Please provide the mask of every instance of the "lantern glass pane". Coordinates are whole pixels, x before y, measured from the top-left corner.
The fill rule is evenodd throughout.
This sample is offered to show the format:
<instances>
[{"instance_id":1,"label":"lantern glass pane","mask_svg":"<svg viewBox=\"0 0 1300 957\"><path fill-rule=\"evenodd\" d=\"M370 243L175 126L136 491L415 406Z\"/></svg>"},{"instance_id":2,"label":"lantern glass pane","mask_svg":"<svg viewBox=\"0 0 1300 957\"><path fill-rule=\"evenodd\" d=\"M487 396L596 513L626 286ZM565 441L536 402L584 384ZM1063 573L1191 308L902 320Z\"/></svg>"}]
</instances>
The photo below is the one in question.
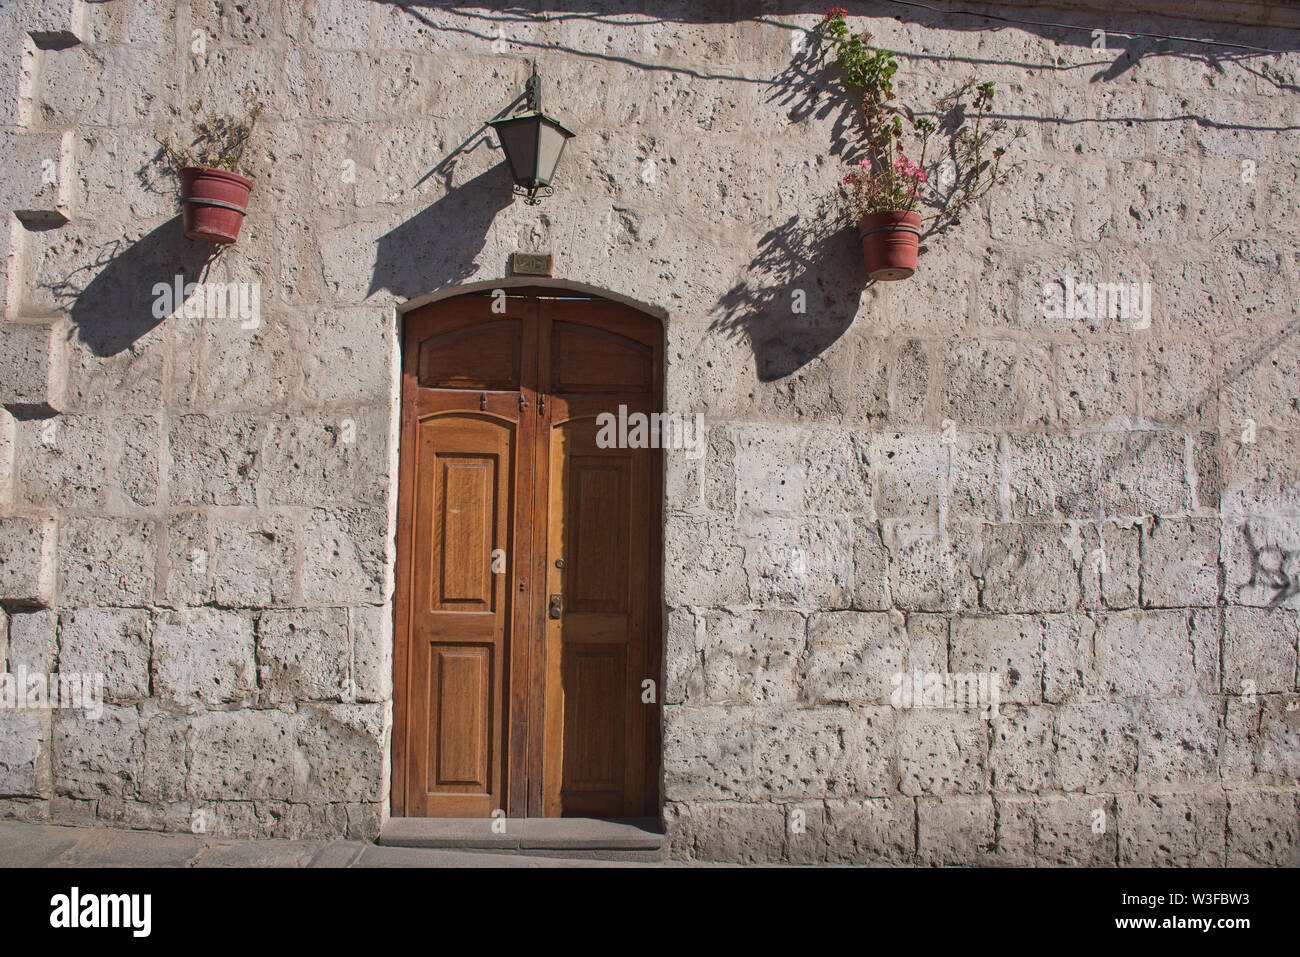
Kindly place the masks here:
<instances>
[{"instance_id":1,"label":"lantern glass pane","mask_svg":"<svg viewBox=\"0 0 1300 957\"><path fill-rule=\"evenodd\" d=\"M551 122L545 122L541 125L538 146L537 178L541 185L550 185L568 137Z\"/></svg>"},{"instance_id":2,"label":"lantern glass pane","mask_svg":"<svg viewBox=\"0 0 1300 957\"><path fill-rule=\"evenodd\" d=\"M496 129L511 170L512 177L516 183L527 184L536 178L537 147L540 119L533 117L527 117L496 125Z\"/></svg>"}]
</instances>

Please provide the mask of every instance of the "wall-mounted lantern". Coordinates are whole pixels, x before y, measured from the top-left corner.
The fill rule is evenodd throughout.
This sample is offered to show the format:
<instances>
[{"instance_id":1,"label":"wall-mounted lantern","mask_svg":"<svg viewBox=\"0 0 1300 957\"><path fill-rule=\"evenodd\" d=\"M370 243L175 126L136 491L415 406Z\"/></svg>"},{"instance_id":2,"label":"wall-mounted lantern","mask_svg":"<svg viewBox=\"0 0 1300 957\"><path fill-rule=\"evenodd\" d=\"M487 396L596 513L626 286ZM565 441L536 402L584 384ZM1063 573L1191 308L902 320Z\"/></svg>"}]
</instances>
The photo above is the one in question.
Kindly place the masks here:
<instances>
[{"instance_id":1,"label":"wall-mounted lantern","mask_svg":"<svg viewBox=\"0 0 1300 957\"><path fill-rule=\"evenodd\" d=\"M540 84L534 61L531 75L526 85L524 112L488 122L496 131L510 168L516 194L525 196L528 206L539 203L539 195L553 195L552 180L566 141L575 134L541 110Z\"/></svg>"}]
</instances>

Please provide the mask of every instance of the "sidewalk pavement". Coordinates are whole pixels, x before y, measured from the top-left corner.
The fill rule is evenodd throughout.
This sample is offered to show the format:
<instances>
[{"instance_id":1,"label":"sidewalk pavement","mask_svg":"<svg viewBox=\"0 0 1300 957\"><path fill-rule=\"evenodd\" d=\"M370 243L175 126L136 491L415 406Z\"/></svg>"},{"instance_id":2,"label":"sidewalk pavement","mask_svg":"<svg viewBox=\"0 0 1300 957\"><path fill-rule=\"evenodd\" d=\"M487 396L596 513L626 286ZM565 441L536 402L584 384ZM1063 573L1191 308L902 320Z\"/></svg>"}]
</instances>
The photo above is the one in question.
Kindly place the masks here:
<instances>
[{"instance_id":1,"label":"sidewalk pavement","mask_svg":"<svg viewBox=\"0 0 1300 957\"><path fill-rule=\"evenodd\" d=\"M0 822L0 867L424 867L615 867L663 865L599 860L543 857L512 853L480 852L382 846L356 841L242 840L136 830Z\"/></svg>"}]
</instances>

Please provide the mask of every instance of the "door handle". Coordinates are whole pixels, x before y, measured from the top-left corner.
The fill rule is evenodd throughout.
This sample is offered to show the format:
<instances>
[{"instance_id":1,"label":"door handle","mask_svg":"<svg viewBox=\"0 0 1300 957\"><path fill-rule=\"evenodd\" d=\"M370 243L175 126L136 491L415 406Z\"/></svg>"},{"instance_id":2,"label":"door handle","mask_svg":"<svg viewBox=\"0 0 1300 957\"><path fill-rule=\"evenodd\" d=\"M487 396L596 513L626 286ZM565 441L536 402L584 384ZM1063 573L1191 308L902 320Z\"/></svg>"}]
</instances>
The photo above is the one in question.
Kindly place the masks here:
<instances>
[{"instance_id":1,"label":"door handle","mask_svg":"<svg viewBox=\"0 0 1300 957\"><path fill-rule=\"evenodd\" d=\"M560 619L562 616L562 595L557 593L550 596L549 605L549 617L552 619Z\"/></svg>"}]
</instances>

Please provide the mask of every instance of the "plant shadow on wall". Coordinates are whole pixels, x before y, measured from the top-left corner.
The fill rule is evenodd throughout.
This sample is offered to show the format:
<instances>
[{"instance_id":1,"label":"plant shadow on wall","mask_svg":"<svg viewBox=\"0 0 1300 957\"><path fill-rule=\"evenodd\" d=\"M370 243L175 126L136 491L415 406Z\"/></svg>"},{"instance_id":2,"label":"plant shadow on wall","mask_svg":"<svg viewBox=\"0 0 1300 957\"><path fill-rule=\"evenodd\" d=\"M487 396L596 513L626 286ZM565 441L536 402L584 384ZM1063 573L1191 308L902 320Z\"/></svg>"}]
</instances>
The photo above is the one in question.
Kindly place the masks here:
<instances>
[{"instance_id":1,"label":"plant shadow on wall","mask_svg":"<svg viewBox=\"0 0 1300 957\"><path fill-rule=\"evenodd\" d=\"M766 102L786 110L786 119L795 124L831 119L831 141L827 153L846 162L856 162L865 154L859 131L855 129L856 110L853 104L832 90L836 83L836 64L828 58L824 31L795 28L791 34L792 53L786 66L770 80Z\"/></svg>"},{"instance_id":2,"label":"plant shadow on wall","mask_svg":"<svg viewBox=\"0 0 1300 957\"><path fill-rule=\"evenodd\" d=\"M47 287L57 303L69 314L75 336L96 356L105 357L121 353L164 321L166 316L155 316L156 284L173 284L179 275L183 284L202 281L221 250L186 238L179 214L135 240L117 239L98 248L92 260Z\"/></svg>"},{"instance_id":3,"label":"plant shadow on wall","mask_svg":"<svg viewBox=\"0 0 1300 957\"><path fill-rule=\"evenodd\" d=\"M870 33L851 31L841 9L825 14L821 28L795 48L791 64L776 80L769 100L788 107L791 121L834 115L830 149L803 169L816 171L832 156L846 167L837 196L823 197L807 218L793 217L761 238L758 255L748 266L748 278L720 297L711 331L749 337L761 382L792 374L839 338L853 321L856 302L844 309L825 289L857 288L852 278L862 273L849 257L838 263L836 253L853 249L852 237L856 232L870 281L898 281L912 276L923 240L942 235L960 223L962 212L1009 179L1012 170L1003 167L1004 141L1025 135L1021 128L1009 133L1006 122L991 116L995 85L971 77L960 83L926 112L894 103L893 77L899 65L893 53L872 47ZM821 99L820 90L829 78L841 94ZM824 285L819 271L834 262ZM798 326L799 335L790 335L790 324ZM829 319L821 307L833 308Z\"/></svg>"},{"instance_id":4,"label":"plant shadow on wall","mask_svg":"<svg viewBox=\"0 0 1300 957\"><path fill-rule=\"evenodd\" d=\"M183 211L136 240L114 239L96 250L91 260L48 286L52 297L70 316L74 334L98 357L112 356L127 349L174 313L187 285L204 281L212 264L238 233L244 210L232 221L229 196L185 197L188 175L242 178L235 171L249 172L243 160L261 107L250 86L243 91L245 114L235 118L204 112L200 101L192 105L192 126L180 140L158 139L158 151L134 173L144 194L171 195L170 176L181 184ZM248 188L242 189L242 203L247 204ZM180 297L167 294L179 286ZM207 213L217 210L215 221Z\"/></svg>"},{"instance_id":5,"label":"plant shadow on wall","mask_svg":"<svg viewBox=\"0 0 1300 957\"><path fill-rule=\"evenodd\" d=\"M831 347L850 328L859 307L859 287L846 285L843 278L860 269L860 257L843 230L828 230L820 216L793 216L764 234L759 241L757 254L746 267L747 278L721 294L709 330L731 339L745 337L754 353L758 378L765 383L789 377ZM820 211L827 216L837 215L833 201L825 200ZM792 322L798 324L798 335L791 335Z\"/></svg>"},{"instance_id":6,"label":"plant shadow on wall","mask_svg":"<svg viewBox=\"0 0 1300 957\"><path fill-rule=\"evenodd\" d=\"M858 268L858 257L837 201L824 196L814 211L792 216L765 232L759 239L757 253L746 268L746 277L723 293L714 307L710 331L732 340L746 339L753 353L759 382L773 382L789 377L829 349L850 328L859 307L859 290L843 281ZM808 31L804 41L794 46L789 64L771 80L767 101L783 108L791 123L831 119L831 155L857 158L862 150L854 130L854 108L841 97L823 95L826 86L833 82L833 65L827 62L821 34ZM791 336L791 323L798 323L799 335ZM827 224L838 222L842 228L827 228Z\"/></svg>"}]
</instances>

